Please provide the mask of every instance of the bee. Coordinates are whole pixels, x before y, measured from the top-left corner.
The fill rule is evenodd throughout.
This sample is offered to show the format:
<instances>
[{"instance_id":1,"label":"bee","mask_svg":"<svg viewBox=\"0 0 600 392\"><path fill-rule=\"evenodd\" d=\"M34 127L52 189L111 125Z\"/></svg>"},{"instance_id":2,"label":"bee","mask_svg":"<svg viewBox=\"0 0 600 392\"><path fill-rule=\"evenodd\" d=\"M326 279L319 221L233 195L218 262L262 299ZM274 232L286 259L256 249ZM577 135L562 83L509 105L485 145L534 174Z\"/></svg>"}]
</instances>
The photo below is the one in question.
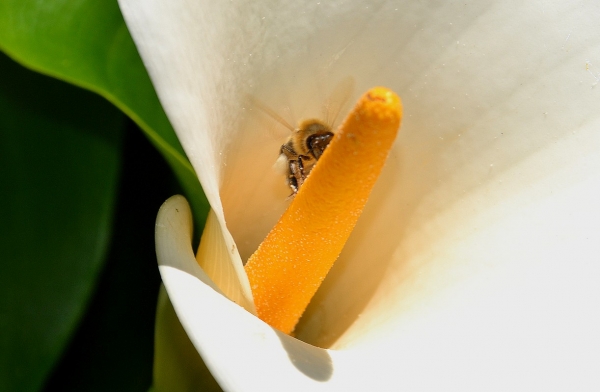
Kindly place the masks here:
<instances>
[{"instance_id":1,"label":"bee","mask_svg":"<svg viewBox=\"0 0 600 392\"><path fill-rule=\"evenodd\" d=\"M342 80L336 87L324 106L324 115L325 121L316 118L300 121L297 127L292 126L280 116L262 103L255 101L258 107L275 120L290 130L291 134L280 149L278 158L275 164L276 168L285 173L287 183L293 193L289 197L295 196L317 162L322 155L334 136L333 127L341 110L347 102L353 90L354 80L349 77Z\"/></svg>"},{"instance_id":2,"label":"bee","mask_svg":"<svg viewBox=\"0 0 600 392\"><path fill-rule=\"evenodd\" d=\"M284 144L280 147L280 154L275 166L285 168L287 182L292 191L292 196L296 194L304 182L308 175L327 147L332 139L334 135L330 126L317 119L309 119L301 122L298 127L292 130L292 134Z\"/></svg>"}]
</instances>

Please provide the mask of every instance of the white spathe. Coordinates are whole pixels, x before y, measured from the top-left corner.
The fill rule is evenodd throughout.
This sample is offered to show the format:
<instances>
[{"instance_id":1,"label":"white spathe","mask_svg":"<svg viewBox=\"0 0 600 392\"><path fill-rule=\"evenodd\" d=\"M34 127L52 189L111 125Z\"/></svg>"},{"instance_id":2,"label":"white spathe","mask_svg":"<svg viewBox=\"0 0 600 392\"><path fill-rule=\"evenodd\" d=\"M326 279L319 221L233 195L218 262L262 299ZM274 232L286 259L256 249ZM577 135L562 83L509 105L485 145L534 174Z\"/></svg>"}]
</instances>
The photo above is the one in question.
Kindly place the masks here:
<instances>
[{"instance_id":1,"label":"white spathe","mask_svg":"<svg viewBox=\"0 0 600 392\"><path fill-rule=\"evenodd\" d=\"M357 82L356 96L375 84L393 88L403 99L405 116L397 144L351 239L298 327L298 337L333 350L321 350L279 334L211 288L212 282L197 265L189 241L189 219L183 199L175 198L164 206L157 221L157 247L163 281L175 309L190 339L222 387L228 390L530 390L591 390L600 388L600 237L600 24L600 3L563 1L533 3L512 1L451 3L383 1L288 2L282 1L195 2L180 0L120 0L120 5L163 104L196 171L214 211L213 223L219 226L246 299L250 297L241 267L286 206L285 182L270 170L283 140L248 102L246 94L254 95L291 121L314 116L337 82L350 74Z\"/></svg>"}]
</instances>

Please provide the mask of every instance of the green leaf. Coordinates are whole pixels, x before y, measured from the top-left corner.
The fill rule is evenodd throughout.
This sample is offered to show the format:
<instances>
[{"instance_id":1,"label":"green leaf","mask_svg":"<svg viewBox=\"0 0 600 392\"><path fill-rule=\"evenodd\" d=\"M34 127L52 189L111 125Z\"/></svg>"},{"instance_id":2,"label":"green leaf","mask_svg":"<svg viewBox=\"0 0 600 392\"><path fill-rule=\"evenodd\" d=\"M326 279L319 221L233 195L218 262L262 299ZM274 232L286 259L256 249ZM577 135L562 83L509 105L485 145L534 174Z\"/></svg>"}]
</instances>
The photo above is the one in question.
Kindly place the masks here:
<instances>
[{"instance_id":1,"label":"green leaf","mask_svg":"<svg viewBox=\"0 0 600 392\"><path fill-rule=\"evenodd\" d=\"M154 228L156 212L165 199L179 191L177 182L167 164L135 124L129 121L125 133L122 156L122 171L110 249L107 256L92 299L84 316L65 351L45 384L44 391L127 392L146 392L152 380L154 329L156 306L160 280L154 247Z\"/></svg>"},{"instance_id":2,"label":"green leaf","mask_svg":"<svg viewBox=\"0 0 600 392\"><path fill-rule=\"evenodd\" d=\"M0 240L1 269L0 278L0 391L37 391L62 351L85 308L106 253L112 220L119 170L123 116L108 103L96 95L26 70L1 54L0 59L0 188L0 221L3 225Z\"/></svg>"},{"instance_id":3,"label":"green leaf","mask_svg":"<svg viewBox=\"0 0 600 392\"><path fill-rule=\"evenodd\" d=\"M207 215L208 205L196 175L183 150L161 106L145 69L124 22L116 1L74 0L3 0L0 4L0 48L16 60L35 70L83 87L104 96L134 120L144 131L151 141L161 152L171 166L183 187L194 211L197 223L203 223Z\"/></svg>"}]
</instances>

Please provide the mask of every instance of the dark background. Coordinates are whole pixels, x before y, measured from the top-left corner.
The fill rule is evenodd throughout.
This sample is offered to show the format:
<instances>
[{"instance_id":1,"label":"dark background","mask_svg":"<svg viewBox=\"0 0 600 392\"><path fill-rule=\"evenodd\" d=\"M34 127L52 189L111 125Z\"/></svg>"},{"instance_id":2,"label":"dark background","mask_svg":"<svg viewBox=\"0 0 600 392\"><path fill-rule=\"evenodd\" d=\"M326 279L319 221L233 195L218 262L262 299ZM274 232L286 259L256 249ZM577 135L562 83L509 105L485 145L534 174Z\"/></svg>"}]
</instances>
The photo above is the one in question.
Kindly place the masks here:
<instances>
[{"instance_id":1,"label":"dark background","mask_svg":"<svg viewBox=\"0 0 600 392\"><path fill-rule=\"evenodd\" d=\"M152 373L155 309L160 281L154 249L154 221L160 205L179 190L169 168L160 155L131 120L127 120L124 143L122 173L110 250L92 299L86 313L63 356L47 382L44 391L147 391L151 385Z\"/></svg>"}]
</instances>

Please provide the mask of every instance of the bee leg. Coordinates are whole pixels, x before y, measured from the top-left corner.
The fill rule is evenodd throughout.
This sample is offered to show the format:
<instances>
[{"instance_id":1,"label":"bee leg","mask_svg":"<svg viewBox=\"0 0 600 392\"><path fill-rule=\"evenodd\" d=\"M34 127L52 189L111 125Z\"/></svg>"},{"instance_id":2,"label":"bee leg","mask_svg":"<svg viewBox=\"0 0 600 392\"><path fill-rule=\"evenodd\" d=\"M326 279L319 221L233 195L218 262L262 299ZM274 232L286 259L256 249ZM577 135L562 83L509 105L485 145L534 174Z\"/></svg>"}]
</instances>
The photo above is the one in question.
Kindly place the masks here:
<instances>
[{"instance_id":1,"label":"bee leg","mask_svg":"<svg viewBox=\"0 0 600 392\"><path fill-rule=\"evenodd\" d=\"M289 196L294 196L297 192L299 188L298 177L299 170L298 165L298 161L296 160L289 160L288 175L288 184L292 190L292 194Z\"/></svg>"},{"instance_id":2,"label":"bee leg","mask_svg":"<svg viewBox=\"0 0 600 392\"><path fill-rule=\"evenodd\" d=\"M306 177L304 171L304 167L301 156L298 156L296 160L289 160L289 168L288 183L293 192L292 195L296 194L303 183Z\"/></svg>"},{"instance_id":3,"label":"bee leg","mask_svg":"<svg viewBox=\"0 0 600 392\"><path fill-rule=\"evenodd\" d=\"M298 184L298 188L300 188L302 185L306 177L304 170L304 165L302 160L302 156L299 156L298 159L298 168L299 168L297 177L296 179Z\"/></svg>"}]
</instances>

